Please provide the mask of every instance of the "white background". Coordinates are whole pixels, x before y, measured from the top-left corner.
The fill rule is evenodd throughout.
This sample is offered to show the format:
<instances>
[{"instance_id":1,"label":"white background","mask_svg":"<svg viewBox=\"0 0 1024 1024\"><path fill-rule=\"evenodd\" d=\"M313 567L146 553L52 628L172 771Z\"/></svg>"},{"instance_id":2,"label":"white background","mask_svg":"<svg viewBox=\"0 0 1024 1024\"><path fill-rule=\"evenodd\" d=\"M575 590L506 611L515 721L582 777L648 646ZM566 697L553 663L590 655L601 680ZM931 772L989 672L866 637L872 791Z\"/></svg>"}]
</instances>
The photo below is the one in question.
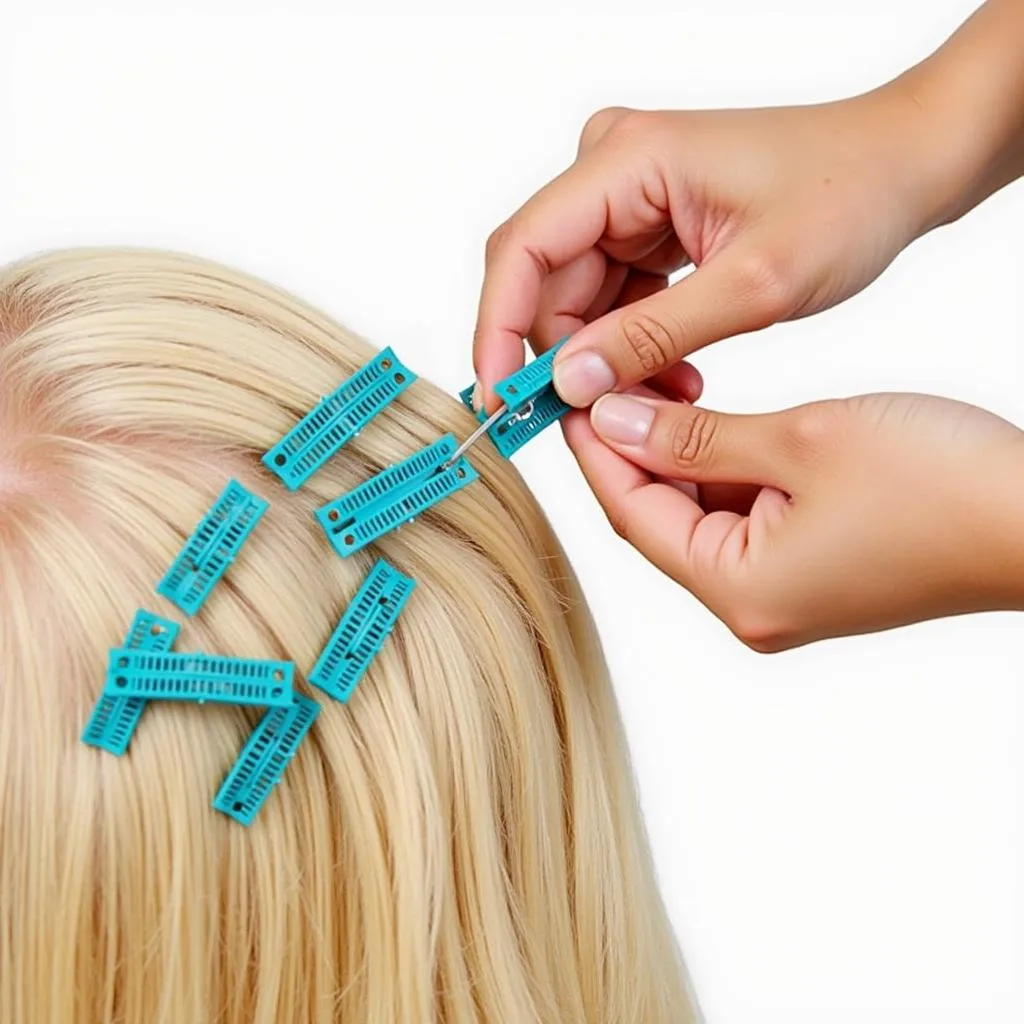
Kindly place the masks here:
<instances>
[{"instance_id":1,"label":"white background","mask_svg":"<svg viewBox=\"0 0 1024 1024\"><path fill-rule=\"evenodd\" d=\"M612 5L522 4L514 16L361 17L282 1L279 5L165 4L163 14L93 2L80 18L25 2L5 11L0 66L0 261L53 245L137 242L186 249L243 267L295 290L381 345L392 343L410 364L454 393L471 379L470 342L485 237L517 204L570 160L585 116L603 105L712 106L814 101L869 88L925 55L972 9L970 0L893 0L840 4L794 0L632 5L630 17L614 16ZM766 658L746 651L705 611L614 538L553 430L520 455L518 463L559 529L600 620L629 732L663 887L710 1024L947 1024L1007 1024L1024 1020L1024 936L1021 667L1024 622L1007 614L948 621ZM819 397L883 389L925 390L974 401L1024 425L1023 186L1006 191L962 223L919 242L868 292L829 314L719 346L695 359L707 378L706 404L732 411L768 409Z\"/></svg>"}]
</instances>

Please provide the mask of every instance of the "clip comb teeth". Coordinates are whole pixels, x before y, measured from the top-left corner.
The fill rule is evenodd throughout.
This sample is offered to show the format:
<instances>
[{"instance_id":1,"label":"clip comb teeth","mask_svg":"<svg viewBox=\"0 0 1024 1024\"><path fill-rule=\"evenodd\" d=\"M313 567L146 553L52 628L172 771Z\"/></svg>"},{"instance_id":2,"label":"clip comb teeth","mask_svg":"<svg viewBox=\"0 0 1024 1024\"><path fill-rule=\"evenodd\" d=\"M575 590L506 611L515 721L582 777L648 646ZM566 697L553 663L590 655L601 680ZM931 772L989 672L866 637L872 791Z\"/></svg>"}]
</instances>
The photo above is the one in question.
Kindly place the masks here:
<instances>
[{"instance_id":1,"label":"clip comb teeth","mask_svg":"<svg viewBox=\"0 0 1024 1024\"><path fill-rule=\"evenodd\" d=\"M119 756L125 753L147 702L144 698L112 696L103 693L97 702L82 736L83 742ZM158 652L170 650L179 632L179 625L141 609L136 613L124 643L125 649Z\"/></svg>"},{"instance_id":2,"label":"clip comb teeth","mask_svg":"<svg viewBox=\"0 0 1024 1024\"><path fill-rule=\"evenodd\" d=\"M454 436L449 433L414 455L384 470L347 494L323 506L316 514L335 550L344 557L357 551L381 536L402 525L478 478L479 474L465 458L460 458L450 466L443 466L458 447Z\"/></svg>"},{"instance_id":3,"label":"clip comb teeth","mask_svg":"<svg viewBox=\"0 0 1024 1024\"><path fill-rule=\"evenodd\" d=\"M268 710L250 737L213 801L213 807L244 825L250 825L296 752L300 744L321 711L317 702L296 694L294 700L288 707L275 707Z\"/></svg>"},{"instance_id":4,"label":"clip comb teeth","mask_svg":"<svg viewBox=\"0 0 1024 1024\"><path fill-rule=\"evenodd\" d=\"M383 560L378 560L345 612L308 677L309 681L337 700L346 702L393 629L415 586L415 581L400 572Z\"/></svg>"},{"instance_id":5,"label":"clip comb teeth","mask_svg":"<svg viewBox=\"0 0 1024 1024\"><path fill-rule=\"evenodd\" d=\"M110 652L104 693L109 696L138 697L154 700L213 702L263 706L287 706L291 703L294 666L291 662L235 658L194 653L153 653L113 648Z\"/></svg>"},{"instance_id":6,"label":"clip comb teeth","mask_svg":"<svg viewBox=\"0 0 1024 1024\"><path fill-rule=\"evenodd\" d=\"M546 389L552 387L553 360L556 354L569 338L566 336L548 350L527 364L523 368L507 377L494 386L495 392L512 412L537 397Z\"/></svg>"},{"instance_id":7,"label":"clip comb teeth","mask_svg":"<svg viewBox=\"0 0 1024 1024\"><path fill-rule=\"evenodd\" d=\"M194 615L237 556L242 546L268 507L267 502L249 492L235 480L231 480L212 508L203 518L157 587L157 591L188 615Z\"/></svg>"},{"instance_id":8,"label":"clip comb teeth","mask_svg":"<svg viewBox=\"0 0 1024 1024\"><path fill-rule=\"evenodd\" d=\"M348 379L307 414L275 445L264 455L262 461L291 490L297 489L317 471L334 454L415 380L416 376L402 364L389 347Z\"/></svg>"}]
</instances>

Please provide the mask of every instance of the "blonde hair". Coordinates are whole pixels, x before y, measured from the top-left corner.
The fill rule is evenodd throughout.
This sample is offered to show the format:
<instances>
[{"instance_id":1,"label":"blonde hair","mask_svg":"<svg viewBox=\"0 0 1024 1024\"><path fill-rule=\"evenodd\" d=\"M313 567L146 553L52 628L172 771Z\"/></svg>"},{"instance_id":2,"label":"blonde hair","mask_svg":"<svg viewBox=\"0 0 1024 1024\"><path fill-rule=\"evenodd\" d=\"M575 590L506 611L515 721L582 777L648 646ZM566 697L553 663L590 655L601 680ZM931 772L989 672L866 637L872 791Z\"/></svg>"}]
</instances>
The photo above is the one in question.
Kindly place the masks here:
<instances>
[{"instance_id":1,"label":"blonde hair","mask_svg":"<svg viewBox=\"0 0 1024 1024\"><path fill-rule=\"evenodd\" d=\"M289 494L260 466L259 456L323 395L375 354L371 346L292 297L251 278L193 258L149 251L58 252L0 270L0 1020L19 1023L202 1024L550 1022L688 1022L697 1015L653 876L614 698L588 610L557 540L514 469L482 443L472 454L482 479L358 557L337 558L313 518L313 509L450 430L464 436L474 421L453 399L421 379L297 493ZM198 616L185 622L176 649L295 660L296 685L323 704L319 720L250 829L213 811L210 801L260 716L249 708L160 704L146 709L127 756L117 759L78 740L103 683L107 649L120 643L138 606L179 621L184 617L154 593L154 585L230 476L271 501L271 509ZM378 553L418 582L398 627L346 706L305 687L303 678Z\"/></svg>"}]
</instances>

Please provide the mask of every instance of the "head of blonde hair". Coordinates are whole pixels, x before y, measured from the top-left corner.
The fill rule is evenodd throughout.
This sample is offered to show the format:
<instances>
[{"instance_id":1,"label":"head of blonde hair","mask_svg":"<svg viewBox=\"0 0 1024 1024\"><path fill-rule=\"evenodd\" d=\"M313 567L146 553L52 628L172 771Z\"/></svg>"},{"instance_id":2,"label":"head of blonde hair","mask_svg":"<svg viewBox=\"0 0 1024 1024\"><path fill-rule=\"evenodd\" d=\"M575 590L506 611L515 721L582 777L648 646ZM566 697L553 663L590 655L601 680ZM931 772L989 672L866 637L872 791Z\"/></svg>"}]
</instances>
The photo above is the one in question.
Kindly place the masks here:
<instances>
[{"instance_id":1,"label":"head of blonde hair","mask_svg":"<svg viewBox=\"0 0 1024 1024\"><path fill-rule=\"evenodd\" d=\"M483 478L358 557L334 556L312 514L317 507L450 430L464 436L474 422L455 400L420 380L295 494L286 493L258 459L316 401L375 354L372 347L298 300L251 278L190 257L147 252L71 250L0 269L0 1020L14 1024L279 1024L343 1021L347 1024L688 1022L696 1012L652 874L612 690L585 603L554 535L515 471L482 443L472 457ZM176 649L294 660L298 687L321 702L321 717L250 829L213 811L210 801L259 718L259 712L230 706L151 704L123 758L85 746L78 739L103 684L107 649L119 644L137 607L181 621L184 617L154 593L154 585L231 476L272 503L238 560L195 618L184 621ZM393 635L346 706L305 687L304 677L377 554L417 580L417 588Z\"/></svg>"}]
</instances>

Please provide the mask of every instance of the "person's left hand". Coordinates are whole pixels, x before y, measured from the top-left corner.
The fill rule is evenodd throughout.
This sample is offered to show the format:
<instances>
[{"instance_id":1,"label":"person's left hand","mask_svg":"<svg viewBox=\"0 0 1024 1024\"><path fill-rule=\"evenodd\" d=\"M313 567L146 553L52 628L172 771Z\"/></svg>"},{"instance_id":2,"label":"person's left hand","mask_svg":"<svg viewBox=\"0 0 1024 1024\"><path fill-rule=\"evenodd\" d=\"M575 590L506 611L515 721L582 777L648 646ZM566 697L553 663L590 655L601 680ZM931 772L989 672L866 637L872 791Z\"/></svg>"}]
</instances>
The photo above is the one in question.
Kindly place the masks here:
<instances>
[{"instance_id":1,"label":"person's left hand","mask_svg":"<svg viewBox=\"0 0 1024 1024\"><path fill-rule=\"evenodd\" d=\"M601 398L590 411L573 412L563 421L568 441L616 531L702 601L744 642L758 651L776 651L830 636L867 632L930 618L973 611L1024 607L1024 432L998 417L970 405L923 395L880 394L816 403L768 415L727 415L654 397L614 394Z\"/></svg>"}]
</instances>

